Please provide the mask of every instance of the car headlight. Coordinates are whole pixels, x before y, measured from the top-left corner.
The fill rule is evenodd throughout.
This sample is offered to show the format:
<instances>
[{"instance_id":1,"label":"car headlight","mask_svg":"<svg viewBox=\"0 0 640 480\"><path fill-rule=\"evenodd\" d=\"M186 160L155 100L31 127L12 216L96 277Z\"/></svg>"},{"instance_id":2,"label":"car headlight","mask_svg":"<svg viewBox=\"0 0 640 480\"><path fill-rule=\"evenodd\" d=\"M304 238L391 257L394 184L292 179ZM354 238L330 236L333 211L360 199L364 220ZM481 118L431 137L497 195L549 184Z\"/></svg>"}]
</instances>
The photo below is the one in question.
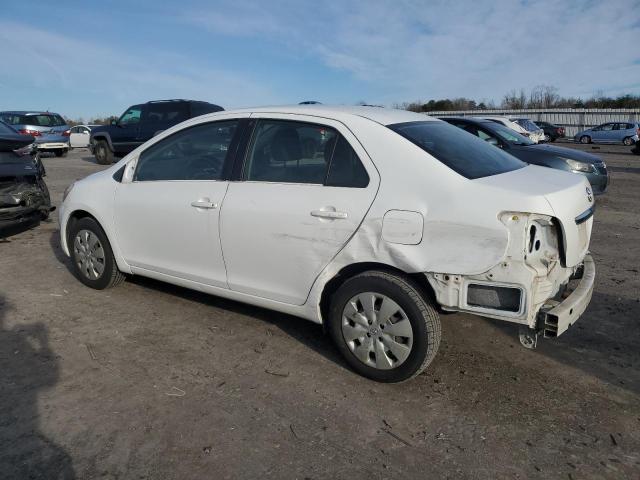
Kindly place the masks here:
<instances>
[{"instance_id":1,"label":"car headlight","mask_svg":"<svg viewBox=\"0 0 640 480\"><path fill-rule=\"evenodd\" d=\"M62 201L64 202L71 191L76 182L74 181L64 190Z\"/></svg>"},{"instance_id":2,"label":"car headlight","mask_svg":"<svg viewBox=\"0 0 640 480\"><path fill-rule=\"evenodd\" d=\"M595 172L595 168L592 164L588 163L581 162L570 159L562 159L567 163L571 170L575 172L586 173L591 173Z\"/></svg>"}]
</instances>

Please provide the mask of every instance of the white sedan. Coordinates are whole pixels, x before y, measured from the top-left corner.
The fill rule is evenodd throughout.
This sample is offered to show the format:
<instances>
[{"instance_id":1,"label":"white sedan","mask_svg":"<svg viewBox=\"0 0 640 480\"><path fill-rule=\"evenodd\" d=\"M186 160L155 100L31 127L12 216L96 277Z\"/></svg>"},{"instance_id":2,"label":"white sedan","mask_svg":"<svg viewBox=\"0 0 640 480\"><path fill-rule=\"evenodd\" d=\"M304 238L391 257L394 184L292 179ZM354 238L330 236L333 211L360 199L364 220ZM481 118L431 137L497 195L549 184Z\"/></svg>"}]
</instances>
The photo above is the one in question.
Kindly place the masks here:
<instances>
[{"instance_id":1,"label":"white sedan","mask_svg":"<svg viewBox=\"0 0 640 480\"><path fill-rule=\"evenodd\" d=\"M427 367L436 354L441 336L439 311L463 311L520 324L522 345L533 348L538 336L557 337L579 318L591 298L596 267L588 253L594 203L587 180L579 175L525 164L482 140L444 122L410 112L371 107L337 107L306 105L220 112L191 119L157 135L111 167L72 184L65 193L60 212L61 242L79 280L91 288L102 289L119 284L128 275L141 275L301 317L324 325L348 363L358 372L377 381L394 382L409 379Z\"/></svg>"},{"instance_id":2,"label":"white sedan","mask_svg":"<svg viewBox=\"0 0 640 480\"><path fill-rule=\"evenodd\" d=\"M76 125L70 129L70 148L87 148L90 143L90 133L93 127L97 125Z\"/></svg>"}]
</instances>

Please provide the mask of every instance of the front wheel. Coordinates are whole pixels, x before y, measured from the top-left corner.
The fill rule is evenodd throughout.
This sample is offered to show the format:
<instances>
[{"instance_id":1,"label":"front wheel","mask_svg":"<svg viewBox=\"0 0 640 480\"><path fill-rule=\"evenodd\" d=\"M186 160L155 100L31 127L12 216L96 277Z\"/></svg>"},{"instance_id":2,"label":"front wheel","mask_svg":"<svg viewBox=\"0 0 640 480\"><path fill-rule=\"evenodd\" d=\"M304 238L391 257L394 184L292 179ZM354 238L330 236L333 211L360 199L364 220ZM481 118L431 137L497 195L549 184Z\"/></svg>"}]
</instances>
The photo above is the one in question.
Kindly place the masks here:
<instances>
[{"instance_id":1,"label":"front wheel","mask_svg":"<svg viewBox=\"0 0 640 480\"><path fill-rule=\"evenodd\" d=\"M114 155L106 141L102 140L97 140L95 144L94 151L94 155L98 163L102 165L109 165L113 163Z\"/></svg>"},{"instance_id":2,"label":"front wheel","mask_svg":"<svg viewBox=\"0 0 640 480\"><path fill-rule=\"evenodd\" d=\"M368 271L347 280L332 297L329 315L329 330L338 349L352 368L363 376L382 382L401 382L416 376L428 366L436 355L441 337L440 317L432 304L407 277L380 271Z\"/></svg>"},{"instance_id":3,"label":"front wheel","mask_svg":"<svg viewBox=\"0 0 640 480\"><path fill-rule=\"evenodd\" d=\"M584 144L588 144L591 143L591 138L588 136L585 135L580 138L580 143Z\"/></svg>"},{"instance_id":4,"label":"front wheel","mask_svg":"<svg viewBox=\"0 0 640 480\"><path fill-rule=\"evenodd\" d=\"M623 139L623 143L625 146L629 146L633 145L634 142L632 138L630 137L626 137Z\"/></svg>"},{"instance_id":5,"label":"front wheel","mask_svg":"<svg viewBox=\"0 0 640 480\"><path fill-rule=\"evenodd\" d=\"M99 290L116 286L124 280L124 275L119 271L109 242L104 231L94 219L86 217L75 222L69 231L68 242L72 260L74 273L79 280L87 286Z\"/></svg>"}]
</instances>

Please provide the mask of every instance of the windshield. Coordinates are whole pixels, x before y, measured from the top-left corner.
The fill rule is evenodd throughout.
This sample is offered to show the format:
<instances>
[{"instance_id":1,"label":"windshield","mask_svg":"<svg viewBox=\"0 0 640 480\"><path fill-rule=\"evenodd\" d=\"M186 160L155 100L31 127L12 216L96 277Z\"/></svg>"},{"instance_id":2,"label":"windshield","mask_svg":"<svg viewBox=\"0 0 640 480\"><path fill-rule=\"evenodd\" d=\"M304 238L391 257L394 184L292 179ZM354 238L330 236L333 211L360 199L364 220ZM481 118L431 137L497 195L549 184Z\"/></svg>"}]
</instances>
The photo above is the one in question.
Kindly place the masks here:
<instances>
[{"instance_id":1,"label":"windshield","mask_svg":"<svg viewBox=\"0 0 640 480\"><path fill-rule=\"evenodd\" d=\"M441 121L423 121L395 124L388 127L424 150L453 170L467 178L473 179L500 174L524 167L525 163L481 139L458 128Z\"/></svg>"},{"instance_id":2,"label":"windshield","mask_svg":"<svg viewBox=\"0 0 640 480\"><path fill-rule=\"evenodd\" d=\"M0 136L9 135L9 136L13 136L18 135L18 132L9 126L4 123L4 122L0 121Z\"/></svg>"},{"instance_id":3,"label":"windshield","mask_svg":"<svg viewBox=\"0 0 640 480\"><path fill-rule=\"evenodd\" d=\"M529 131L534 131L539 129L539 128L535 123L528 119L520 119L516 121L524 128Z\"/></svg>"}]
</instances>

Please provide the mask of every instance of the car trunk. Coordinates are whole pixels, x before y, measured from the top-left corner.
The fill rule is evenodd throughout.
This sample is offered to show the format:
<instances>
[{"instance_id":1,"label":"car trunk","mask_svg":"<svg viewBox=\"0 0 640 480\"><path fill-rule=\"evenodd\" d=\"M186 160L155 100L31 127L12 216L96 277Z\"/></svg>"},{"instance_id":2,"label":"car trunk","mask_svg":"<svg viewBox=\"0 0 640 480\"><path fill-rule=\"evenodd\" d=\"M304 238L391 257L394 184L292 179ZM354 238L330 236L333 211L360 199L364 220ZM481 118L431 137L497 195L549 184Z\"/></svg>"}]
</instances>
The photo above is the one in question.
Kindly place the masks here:
<instances>
[{"instance_id":1,"label":"car trunk","mask_svg":"<svg viewBox=\"0 0 640 480\"><path fill-rule=\"evenodd\" d=\"M591 215L595 207L593 194L589 182L585 177L562 171L531 165L524 168L498 175L482 178L474 181L479 183L509 191L515 195L531 197L541 197L545 198L552 210L555 218L560 222L564 251L565 262L567 267L574 267L581 262L588 249L593 219ZM547 212L527 212L544 214ZM510 207L506 206L504 210L508 211Z\"/></svg>"}]
</instances>

